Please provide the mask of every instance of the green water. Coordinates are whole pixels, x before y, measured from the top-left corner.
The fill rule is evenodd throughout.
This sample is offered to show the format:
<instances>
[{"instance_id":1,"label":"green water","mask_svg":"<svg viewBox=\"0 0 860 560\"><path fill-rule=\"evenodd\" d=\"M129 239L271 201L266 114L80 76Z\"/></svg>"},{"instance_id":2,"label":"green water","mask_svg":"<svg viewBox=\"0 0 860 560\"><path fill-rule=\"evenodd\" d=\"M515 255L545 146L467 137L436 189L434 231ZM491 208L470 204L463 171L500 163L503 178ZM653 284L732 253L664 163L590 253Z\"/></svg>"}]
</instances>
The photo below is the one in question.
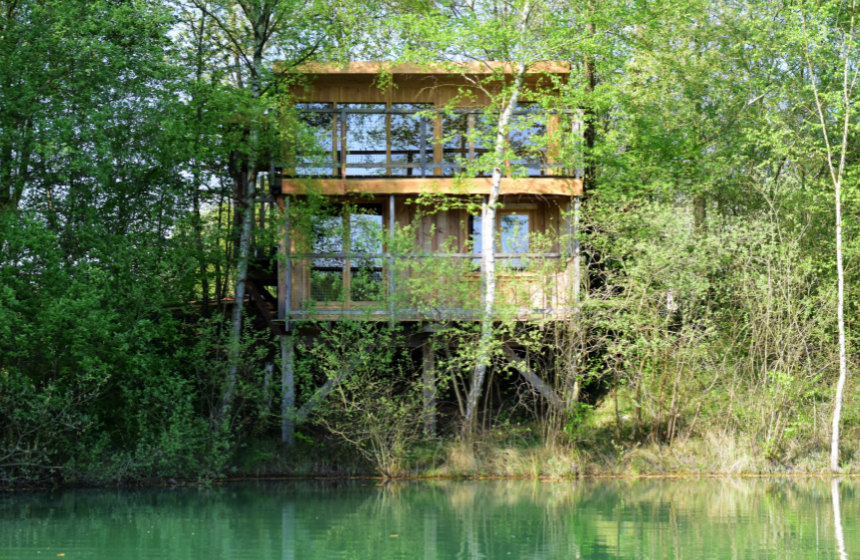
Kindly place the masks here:
<instances>
[{"instance_id":1,"label":"green water","mask_svg":"<svg viewBox=\"0 0 860 560\"><path fill-rule=\"evenodd\" d=\"M147 559L355 559L360 560L518 558L755 559L840 558L839 530L848 558L860 558L860 482L847 479L837 486L826 480L707 479L683 481L671 480L546 482L536 481L479 481L409 482L377 486L373 481L236 483L209 489L77 490L48 493L0 493L0 559L64 558ZM833 513L840 507L839 524ZM837 487L838 507L832 498Z\"/></svg>"}]
</instances>

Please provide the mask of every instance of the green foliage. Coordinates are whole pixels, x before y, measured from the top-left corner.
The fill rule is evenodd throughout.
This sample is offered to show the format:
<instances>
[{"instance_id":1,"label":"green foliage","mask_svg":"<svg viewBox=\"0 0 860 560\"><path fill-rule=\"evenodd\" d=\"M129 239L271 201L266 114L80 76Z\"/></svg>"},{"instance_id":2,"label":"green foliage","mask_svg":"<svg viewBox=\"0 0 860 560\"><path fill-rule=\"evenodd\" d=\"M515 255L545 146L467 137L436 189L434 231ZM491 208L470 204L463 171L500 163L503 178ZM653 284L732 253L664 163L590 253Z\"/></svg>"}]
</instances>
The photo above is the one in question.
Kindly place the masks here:
<instances>
[{"instance_id":1,"label":"green foliage","mask_svg":"<svg viewBox=\"0 0 860 560\"><path fill-rule=\"evenodd\" d=\"M442 435L457 431L476 363L490 367L481 410L483 426L513 430L537 421L526 440L586 447L599 438L620 454L628 444L668 446L718 430L746 438L758 456L775 465L818 453L824 444L838 366L831 169L843 132L848 140L842 175L849 348L856 344L858 221L856 91L844 79L857 68L857 38L849 29L854 7L843 2L733 3L657 1L645 4L529 2L501 3L482 0L463 8L417 2L395 4L280 1L268 4L45 1L3 2L0 18L0 339L0 480L116 480L169 476L212 478L227 471L246 443L274 438L280 426L279 354L271 332L249 304L239 330L228 323L240 262L241 203L254 170L318 143L291 106L290 86L313 86L299 70L305 60L344 60L357 54L444 66L462 76L461 60L522 62L533 69L550 59L570 62L570 76L540 76L546 87L531 89L529 101L557 113L561 138L549 135L550 116L512 122L513 137L499 155L488 151L457 178L457 197L428 191L410 201L416 221L389 234L370 228L356 236L365 212L361 196L333 204L310 179L288 208L253 214L255 268L272 271L279 263L270 256L289 217L296 251L309 253L319 239L349 240L352 251L387 251L396 290L390 294L370 259L351 278L350 291L340 278L316 270L311 278L334 322L310 315L295 336L298 404L286 417L306 411L298 438L318 443L334 436L388 477L408 472L412 453L436 448L422 433L422 374L405 345L419 337L434 353ZM545 149L571 174L589 170L587 198L575 240L561 226L529 238L529 252L559 252L563 258L522 262L516 271L501 266L491 340L482 342L478 322L445 317L445 308L480 316L475 261L431 256L460 247L419 245L425 218L440 210L481 211L467 177ZM489 99L469 139L490 146L498 133L496 116L512 90L503 68L495 66L456 101ZM582 290L574 297L569 249L576 240L582 247ZM858 404L847 400L843 423L852 446L860 434ZM408 311L409 327L375 321L389 307ZM238 462L251 469L275 456L251 451ZM520 311L552 304L563 311L555 316ZM533 128L532 145L518 145L514 137ZM520 177L526 170L515 163L504 173ZM223 404L233 372L235 395Z\"/></svg>"}]
</instances>

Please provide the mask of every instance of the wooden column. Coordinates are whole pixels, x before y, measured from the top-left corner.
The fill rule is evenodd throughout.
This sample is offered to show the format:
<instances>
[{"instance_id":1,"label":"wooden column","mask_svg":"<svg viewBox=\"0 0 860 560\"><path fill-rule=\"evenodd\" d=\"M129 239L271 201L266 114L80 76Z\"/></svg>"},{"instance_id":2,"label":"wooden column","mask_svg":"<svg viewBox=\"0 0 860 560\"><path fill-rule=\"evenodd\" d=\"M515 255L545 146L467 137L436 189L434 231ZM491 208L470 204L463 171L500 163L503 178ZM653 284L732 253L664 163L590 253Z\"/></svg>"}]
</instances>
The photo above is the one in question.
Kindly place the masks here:
<instances>
[{"instance_id":1,"label":"wooden column","mask_svg":"<svg viewBox=\"0 0 860 560\"><path fill-rule=\"evenodd\" d=\"M395 198L392 193L389 197L389 233L388 252L389 256L388 271L388 285L389 307L389 326L393 328L395 321L395 302L394 298L395 292L394 269L395 265L395 260L393 251L394 247L395 225Z\"/></svg>"},{"instance_id":2,"label":"wooden column","mask_svg":"<svg viewBox=\"0 0 860 560\"><path fill-rule=\"evenodd\" d=\"M280 344L282 367L282 402L281 411L282 423L281 427L282 435L282 442L289 446L293 445L294 435L295 394L294 387L294 349L292 337L288 334L279 337L280 339Z\"/></svg>"},{"instance_id":3,"label":"wooden column","mask_svg":"<svg viewBox=\"0 0 860 560\"><path fill-rule=\"evenodd\" d=\"M580 196L573 196L573 211L570 219L571 223L572 237L573 285L573 294L574 304L578 310L580 299L581 272L580 241L578 236L580 205Z\"/></svg>"},{"instance_id":4,"label":"wooden column","mask_svg":"<svg viewBox=\"0 0 860 560\"><path fill-rule=\"evenodd\" d=\"M432 346L432 341L428 338L422 348L423 357L422 368L422 393L423 409L424 431L426 436L431 437L435 436L436 432L436 383L435 360L435 352Z\"/></svg>"},{"instance_id":5,"label":"wooden column","mask_svg":"<svg viewBox=\"0 0 860 560\"><path fill-rule=\"evenodd\" d=\"M341 179L346 179L347 175L347 144L346 140L347 132L347 122L346 124L347 116L346 109L342 108L340 113L341 143L340 147L341 161L340 173Z\"/></svg>"},{"instance_id":6,"label":"wooden column","mask_svg":"<svg viewBox=\"0 0 860 560\"><path fill-rule=\"evenodd\" d=\"M427 118L421 115L420 120L420 138L419 153L421 168L421 177L426 177L426 172L427 159L426 154L426 146L428 134Z\"/></svg>"},{"instance_id":7,"label":"wooden column","mask_svg":"<svg viewBox=\"0 0 860 560\"><path fill-rule=\"evenodd\" d=\"M285 321L283 333L279 337L279 343L281 355L282 383L281 424L282 442L291 446L293 442L294 423L293 418L295 410L294 355L293 339L290 335L291 327L289 313L292 297L292 275L290 223L289 219L290 203L288 196L283 196L279 201L284 211L283 229L279 245L278 272L278 319ZM272 168L270 180L274 185L274 172Z\"/></svg>"}]
</instances>

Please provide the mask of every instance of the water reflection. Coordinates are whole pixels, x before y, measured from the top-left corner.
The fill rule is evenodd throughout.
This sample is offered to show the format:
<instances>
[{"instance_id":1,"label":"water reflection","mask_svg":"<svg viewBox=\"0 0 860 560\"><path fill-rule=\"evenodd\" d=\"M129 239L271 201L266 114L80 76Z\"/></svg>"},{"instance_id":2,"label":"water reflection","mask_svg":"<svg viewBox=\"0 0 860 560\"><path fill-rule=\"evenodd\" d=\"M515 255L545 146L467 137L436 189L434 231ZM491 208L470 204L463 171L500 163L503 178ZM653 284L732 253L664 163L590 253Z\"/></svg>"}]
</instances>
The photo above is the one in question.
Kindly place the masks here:
<instances>
[{"instance_id":1,"label":"water reflection","mask_svg":"<svg viewBox=\"0 0 860 560\"><path fill-rule=\"evenodd\" d=\"M837 549L839 554L840 560L847 560L847 556L845 546L844 533L841 518L842 518L841 509L840 487L841 479L833 479L831 482L831 492L833 507L833 511L834 527L837 545Z\"/></svg>"},{"instance_id":2,"label":"water reflection","mask_svg":"<svg viewBox=\"0 0 860 560\"><path fill-rule=\"evenodd\" d=\"M211 489L156 489L133 491L76 490L59 493L7 494L0 497L0 557L13 559L65 553L66 558L199 558L312 559L319 558L390 559L399 558L450 559L507 558L740 559L847 558L860 544L856 520L860 511L855 480L818 480L705 479L684 481L630 480L563 482L520 481L412 482L377 486L373 481L327 482L242 483Z\"/></svg>"}]
</instances>

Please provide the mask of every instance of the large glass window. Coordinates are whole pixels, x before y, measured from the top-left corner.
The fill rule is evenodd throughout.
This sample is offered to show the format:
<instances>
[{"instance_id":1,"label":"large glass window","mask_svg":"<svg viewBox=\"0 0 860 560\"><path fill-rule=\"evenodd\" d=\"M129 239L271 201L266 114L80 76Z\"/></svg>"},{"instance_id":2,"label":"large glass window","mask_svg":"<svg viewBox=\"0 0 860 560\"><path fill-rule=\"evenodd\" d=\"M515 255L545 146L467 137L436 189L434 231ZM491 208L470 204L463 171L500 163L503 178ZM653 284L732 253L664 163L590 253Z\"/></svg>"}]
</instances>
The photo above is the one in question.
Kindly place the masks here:
<instances>
[{"instance_id":1,"label":"large glass window","mask_svg":"<svg viewBox=\"0 0 860 560\"><path fill-rule=\"evenodd\" d=\"M411 103L395 103L390 107L395 111L386 115L385 103L345 103L335 106L331 103L298 103L299 117L305 124L305 131L299 141L301 149L297 156L295 175L322 177L341 176L345 172L347 177L376 177L387 176L410 177L437 176L453 176L471 164L476 176L490 175L490 169L476 170L474 164L495 147L498 115L478 112L457 112L433 115L433 104ZM514 154L509 163L524 169L529 176L539 176L548 174L541 166L547 162L546 136L547 130L546 120L538 105L529 103L520 105L512 118L508 140ZM441 160L437 157L436 142L441 143ZM397 110L426 113L396 113ZM389 164L402 164L400 168L391 168ZM451 165L442 168L441 163Z\"/></svg>"},{"instance_id":2,"label":"large glass window","mask_svg":"<svg viewBox=\"0 0 860 560\"><path fill-rule=\"evenodd\" d=\"M424 164L433 162L433 118L416 114L391 114L390 119L390 133L391 159L392 163L420 164L423 156ZM433 175L433 168L429 166L423 174L421 168L408 168L391 169L391 175L402 176L416 176ZM403 103L393 103L392 109L415 111L425 111L433 108L433 104Z\"/></svg>"},{"instance_id":3,"label":"large glass window","mask_svg":"<svg viewBox=\"0 0 860 560\"><path fill-rule=\"evenodd\" d=\"M443 114L442 119L443 141L443 162L466 166L470 159L474 158L474 144L468 139L471 128L470 123L474 122L474 115L452 113L454 114ZM443 175L451 177L460 171L454 168L443 168Z\"/></svg>"},{"instance_id":4,"label":"large glass window","mask_svg":"<svg viewBox=\"0 0 860 560\"><path fill-rule=\"evenodd\" d=\"M476 255L482 255L482 218L480 215L476 215L471 217L471 227L472 253ZM474 268L480 268L481 262L481 258L474 258L472 260Z\"/></svg>"},{"instance_id":5,"label":"large glass window","mask_svg":"<svg viewBox=\"0 0 860 560\"><path fill-rule=\"evenodd\" d=\"M313 111L333 109L333 103L297 103L298 117L304 126L299 143L301 148L297 156L298 164L294 172L296 176L324 177L336 174L336 169L332 165L338 160L334 153L334 115L330 113L321 113Z\"/></svg>"},{"instance_id":6,"label":"large glass window","mask_svg":"<svg viewBox=\"0 0 860 560\"><path fill-rule=\"evenodd\" d=\"M533 222L531 212L527 210L507 210L501 209L496 212L496 242L494 246L498 248L498 252L504 254L520 254L529 252L531 227ZM482 255L482 216L471 216L472 253L477 256ZM499 268L520 269L527 267L527 261L520 257L499 259L498 264ZM475 267L479 269L481 261L480 256L472 259Z\"/></svg>"},{"instance_id":7,"label":"large glass window","mask_svg":"<svg viewBox=\"0 0 860 560\"><path fill-rule=\"evenodd\" d=\"M311 259L311 300L319 302L339 302L344 300L343 269L346 261L342 258L336 257L323 257ZM316 254L338 254L344 252L344 220L342 215L330 215L326 216L315 216L313 222L313 235L312 252Z\"/></svg>"},{"instance_id":8,"label":"large glass window","mask_svg":"<svg viewBox=\"0 0 860 560\"><path fill-rule=\"evenodd\" d=\"M510 161L512 165L525 167L528 176L539 176L547 174L546 170L541 168L541 165L547 163L547 152L546 148L547 128L545 116L541 112L540 106L532 103L522 103L518 105L517 111L523 113L512 117L509 135L510 146L516 157Z\"/></svg>"},{"instance_id":9,"label":"large glass window","mask_svg":"<svg viewBox=\"0 0 860 560\"><path fill-rule=\"evenodd\" d=\"M383 252L383 226L382 205L360 205L349 215L349 244L351 253L362 253L379 254ZM349 259L350 287L351 301L378 301L382 299L383 291L383 270L381 258L360 257Z\"/></svg>"},{"instance_id":10,"label":"large glass window","mask_svg":"<svg viewBox=\"0 0 860 560\"><path fill-rule=\"evenodd\" d=\"M492 146L494 126L493 118L481 113L453 113L442 115L442 121L443 141L442 146L443 162L465 165L476 160L489 151L487 146ZM443 175L450 176L457 174L460 170L450 168L443 171ZM477 175L486 175L486 172L478 172Z\"/></svg>"},{"instance_id":11,"label":"large glass window","mask_svg":"<svg viewBox=\"0 0 860 560\"><path fill-rule=\"evenodd\" d=\"M500 252L504 254L512 254L529 253L530 214L525 211L503 211L498 212L498 224L500 248ZM527 264L524 258L513 258L511 259L503 259L502 265L510 268L519 269L524 268Z\"/></svg>"},{"instance_id":12,"label":"large glass window","mask_svg":"<svg viewBox=\"0 0 860 560\"><path fill-rule=\"evenodd\" d=\"M361 177L386 175L386 167L374 167L374 164L386 164L387 144L386 115L377 113L347 113L346 120L346 134L345 139L347 155L347 165L346 170L347 176ZM382 111L386 110L386 105L377 103L343 103L337 108Z\"/></svg>"},{"instance_id":13,"label":"large glass window","mask_svg":"<svg viewBox=\"0 0 860 560\"><path fill-rule=\"evenodd\" d=\"M318 302L356 302L379 301L383 295L383 259L372 256L383 252L383 226L382 205L372 204L361 204L340 215L317 216L314 220L313 253L328 255L311 259L311 300Z\"/></svg>"}]
</instances>

